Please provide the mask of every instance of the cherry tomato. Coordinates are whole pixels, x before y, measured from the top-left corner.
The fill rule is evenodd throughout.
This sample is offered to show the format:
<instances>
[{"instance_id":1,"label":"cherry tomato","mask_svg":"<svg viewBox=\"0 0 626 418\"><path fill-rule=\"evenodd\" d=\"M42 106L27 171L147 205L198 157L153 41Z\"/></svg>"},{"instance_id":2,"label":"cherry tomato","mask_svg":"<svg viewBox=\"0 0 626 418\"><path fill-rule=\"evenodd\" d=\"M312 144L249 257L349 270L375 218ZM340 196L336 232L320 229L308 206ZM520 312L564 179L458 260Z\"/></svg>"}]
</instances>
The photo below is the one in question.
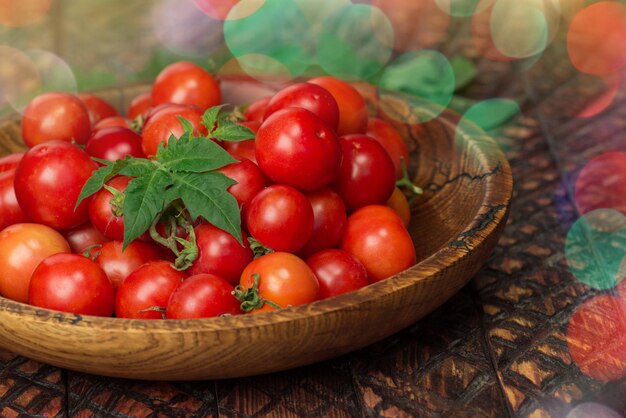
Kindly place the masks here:
<instances>
[{"instance_id":1,"label":"cherry tomato","mask_svg":"<svg viewBox=\"0 0 626 418\"><path fill-rule=\"evenodd\" d=\"M272 97L268 96L259 99L253 102L245 109L244 113L244 117L246 121L256 121L260 122L263 120L267 106Z\"/></svg>"},{"instance_id":2,"label":"cherry tomato","mask_svg":"<svg viewBox=\"0 0 626 418\"><path fill-rule=\"evenodd\" d=\"M192 106L180 105L168 105L163 107L147 119L142 132L143 140L142 145L145 156L151 156L155 155L161 142L167 143L172 134L178 139L184 132L183 127L178 117L181 117L189 121L194 126L194 135L206 135L208 130L201 124L202 118L202 112L197 108Z\"/></svg>"},{"instance_id":3,"label":"cherry tomato","mask_svg":"<svg viewBox=\"0 0 626 418\"><path fill-rule=\"evenodd\" d=\"M114 288L102 269L92 260L77 254L55 254L43 260L34 271L29 286L29 303L34 306L77 314L101 316L107 317L112 315L114 306Z\"/></svg>"},{"instance_id":4,"label":"cherry tomato","mask_svg":"<svg viewBox=\"0 0 626 418\"><path fill-rule=\"evenodd\" d=\"M309 80L309 82L320 86L326 89L335 99L337 103L339 111L339 125L337 131L338 135L365 133L367 126L367 120L368 114L367 105L361 94L353 87L349 84L341 80L328 76L324 76Z\"/></svg>"},{"instance_id":5,"label":"cherry tomato","mask_svg":"<svg viewBox=\"0 0 626 418\"><path fill-rule=\"evenodd\" d=\"M241 161L227 165L217 170L227 176L238 182L228 188L228 192L234 196L238 203L241 209L242 219L245 219L247 209L251 201L259 192L265 188L267 182L263 173L257 165L247 159L242 159Z\"/></svg>"},{"instance_id":6,"label":"cherry tomato","mask_svg":"<svg viewBox=\"0 0 626 418\"><path fill-rule=\"evenodd\" d=\"M400 217L405 227L409 227L408 226L410 222L411 216L410 206L404 193L397 187L395 187L392 195L386 203L386 207L387 206L394 210Z\"/></svg>"},{"instance_id":7,"label":"cherry tomato","mask_svg":"<svg viewBox=\"0 0 626 418\"><path fill-rule=\"evenodd\" d=\"M128 118L135 119L139 116L145 116L149 111L152 107L152 96L151 92L145 92L138 95L134 97L130 103L129 108L127 114Z\"/></svg>"},{"instance_id":8,"label":"cherry tomato","mask_svg":"<svg viewBox=\"0 0 626 418\"><path fill-rule=\"evenodd\" d=\"M153 84L152 93L153 104L158 105L164 103L171 103L191 105L196 106L202 110L221 104L221 93L219 84L215 78L207 71L200 67L190 62L181 61L168 66L160 72Z\"/></svg>"},{"instance_id":9,"label":"cherry tomato","mask_svg":"<svg viewBox=\"0 0 626 418\"><path fill-rule=\"evenodd\" d=\"M400 272L414 265L416 260L415 248L409 234L397 216L390 219L387 214L375 215L370 217L356 214L354 219L351 215L348 219L345 231L340 244L340 248L354 255L366 268L370 282L377 282ZM391 210L383 206L387 210Z\"/></svg>"},{"instance_id":10,"label":"cherry tomato","mask_svg":"<svg viewBox=\"0 0 626 418\"><path fill-rule=\"evenodd\" d=\"M84 93L80 93L76 95L80 99L87 109L91 125L93 126L103 119L116 116L119 116L119 113L113 106L103 99L92 94Z\"/></svg>"},{"instance_id":11,"label":"cherry tomato","mask_svg":"<svg viewBox=\"0 0 626 418\"><path fill-rule=\"evenodd\" d=\"M185 273L175 270L168 261L157 260L149 262L140 267L128 276L119 286L117 290L115 305L115 312L117 317L142 319L162 319L164 310L173 291L186 277Z\"/></svg>"},{"instance_id":12,"label":"cherry tomato","mask_svg":"<svg viewBox=\"0 0 626 418\"><path fill-rule=\"evenodd\" d=\"M160 259L160 250L155 245L135 240L128 245L125 250L122 250L124 244L120 241L110 241L104 244L97 252L96 262L103 270L111 281L115 289L133 272L148 262Z\"/></svg>"},{"instance_id":13,"label":"cherry tomato","mask_svg":"<svg viewBox=\"0 0 626 418\"><path fill-rule=\"evenodd\" d=\"M22 118L22 136L25 144L30 147L52 140L59 140L67 142L75 141L80 144L86 143L91 134L91 126L87 109L80 99L70 94L61 92L50 92L39 95L32 100L25 109Z\"/></svg>"},{"instance_id":14,"label":"cherry tomato","mask_svg":"<svg viewBox=\"0 0 626 418\"><path fill-rule=\"evenodd\" d=\"M142 137L130 129L123 127L108 127L96 131L86 145L85 150L91 156L114 162L119 159L123 159L128 155L135 157L141 158L145 157L142 147Z\"/></svg>"},{"instance_id":15,"label":"cherry tomato","mask_svg":"<svg viewBox=\"0 0 626 418\"><path fill-rule=\"evenodd\" d=\"M250 204L246 217L246 222L251 235L263 245L277 251L295 252L301 249L308 241L313 231L314 217L313 210L309 201L302 193L287 185L272 185L258 193Z\"/></svg>"},{"instance_id":16,"label":"cherry tomato","mask_svg":"<svg viewBox=\"0 0 626 418\"><path fill-rule=\"evenodd\" d=\"M356 290L368 284L368 275L366 269L360 261L348 252L338 249L328 249L319 252L308 258L306 262L317 278L320 286L320 299L336 296L352 291Z\"/></svg>"},{"instance_id":17,"label":"cherry tomato","mask_svg":"<svg viewBox=\"0 0 626 418\"><path fill-rule=\"evenodd\" d=\"M0 158L0 173L13 170L15 169L23 157L24 153L14 153Z\"/></svg>"},{"instance_id":18,"label":"cherry tomato","mask_svg":"<svg viewBox=\"0 0 626 418\"><path fill-rule=\"evenodd\" d=\"M115 127L132 128L132 122L131 120L121 116L113 116L115 117L110 117L100 120L93 128L93 133L103 129L111 127Z\"/></svg>"},{"instance_id":19,"label":"cherry tomato","mask_svg":"<svg viewBox=\"0 0 626 418\"><path fill-rule=\"evenodd\" d=\"M256 139L256 155L259 165L265 174L272 180L277 183L287 184L303 191L315 190L325 186L333 180L338 172L341 161L341 148L336 135L322 120L308 110L299 108L286 108L273 113L260 127Z\"/></svg>"},{"instance_id":20,"label":"cherry tomato","mask_svg":"<svg viewBox=\"0 0 626 418\"><path fill-rule=\"evenodd\" d=\"M70 253L70 248L63 236L53 229L39 224L23 223L12 225L0 231L0 295L24 303L28 302L28 289L32 273L40 262L48 256L58 253Z\"/></svg>"},{"instance_id":21,"label":"cherry tomato","mask_svg":"<svg viewBox=\"0 0 626 418\"><path fill-rule=\"evenodd\" d=\"M370 137L363 135L348 135L340 138L343 157L338 175L333 183L333 187L343 199L349 212L366 205L385 203L393 192L395 185L395 173L393 164L389 156L380 144Z\"/></svg>"},{"instance_id":22,"label":"cherry tomato","mask_svg":"<svg viewBox=\"0 0 626 418\"><path fill-rule=\"evenodd\" d=\"M57 229L71 229L86 222L88 218L88 208L90 199L86 199L74 210L79 195L84 185L98 165L81 149L64 141L51 141L36 146L26 152L15 173L15 192L20 206L26 215L33 221L47 225Z\"/></svg>"},{"instance_id":23,"label":"cherry tomato","mask_svg":"<svg viewBox=\"0 0 626 418\"><path fill-rule=\"evenodd\" d=\"M70 246L73 253L82 254L90 247L99 246L110 240L106 237L89 222L88 222L75 228L63 232L63 234Z\"/></svg>"},{"instance_id":24,"label":"cherry tomato","mask_svg":"<svg viewBox=\"0 0 626 418\"><path fill-rule=\"evenodd\" d=\"M387 152L392 160L395 168L396 178L399 179L403 177L401 161L402 161L406 164L409 158L408 148L403 138L395 128L387 122L378 118L371 118L368 122L367 132L366 134L379 142Z\"/></svg>"},{"instance_id":25,"label":"cherry tomato","mask_svg":"<svg viewBox=\"0 0 626 418\"><path fill-rule=\"evenodd\" d=\"M232 293L234 289L231 284L219 276L212 274L198 274L189 277L176 288L170 297L167 306L166 313L167 319L180 319L205 318L218 316L226 314L235 315L241 313L239 301L234 297Z\"/></svg>"},{"instance_id":26,"label":"cherry tomato","mask_svg":"<svg viewBox=\"0 0 626 418\"><path fill-rule=\"evenodd\" d=\"M123 191L127 188L129 183L133 178L122 176L118 176L105 183L108 187L116 190L121 193L117 197L104 187L94 195L89 206L89 218L94 227L100 231L105 237L115 240L123 240L124 236L124 218L122 210L123 208Z\"/></svg>"},{"instance_id":27,"label":"cherry tomato","mask_svg":"<svg viewBox=\"0 0 626 418\"><path fill-rule=\"evenodd\" d=\"M293 254L282 252L275 252L263 256L256 259L247 266L243 272L240 281L240 285L243 290L252 288L258 275L258 288L260 297L277 305L282 308L310 303L319 299L319 284L317 279L305 262ZM277 308L265 302L261 307L256 308L251 312L271 311Z\"/></svg>"},{"instance_id":28,"label":"cherry tomato","mask_svg":"<svg viewBox=\"0 0 626 418\"><path fill-rule=\"evenodd\" d=\"M400 225L404 225L402 217L394 210L388 206L384 205L367 205L357 210L350 215L350 219L354 222L363 220L365 222L372 220L380 220L394 222Z\"/></svg>"},{"instance_id":29,"label":"cherry tomato","mask_svg":"<svg viewBox=\"0 0 626 418\"><path fill-rule=\"evenodd\" d=\"M342 236L346 221L346 209L342 199L338 194L328 188L324 188L317 191L308 193L306 196L310 201L314 214L314 223L312 235L304 247L299 251L299 255L305 258L321 250L335 247L339 242Z\"/></svg>"},{"instance_id":30,"label":"cherry tomato","mask_svg":"<svg viewBox=\"0 0 626 418\"><path fill-rule=\"evenodd\" d=\"M0 230L12 224L27 222L28 218L24 213L18 203L15 195L14 184L14 170L0 173Z\"/></svg>"},{"instance_id":31,"label":"cherry tomato","mask_svg":"<svg viewBox=\"0 0 626 418\"><path fill-rule=\"evenodd\" d=\"M279 110L291 107L302 108L307 109L324 121L329 127L335 131L337 130L339 119L339 109L337 103L332 94L322 87L318 85L309 83L297 83L285 88L274 95L267 105L264 117L266 119L275 112Z\"/></svg>"}]
</instances>

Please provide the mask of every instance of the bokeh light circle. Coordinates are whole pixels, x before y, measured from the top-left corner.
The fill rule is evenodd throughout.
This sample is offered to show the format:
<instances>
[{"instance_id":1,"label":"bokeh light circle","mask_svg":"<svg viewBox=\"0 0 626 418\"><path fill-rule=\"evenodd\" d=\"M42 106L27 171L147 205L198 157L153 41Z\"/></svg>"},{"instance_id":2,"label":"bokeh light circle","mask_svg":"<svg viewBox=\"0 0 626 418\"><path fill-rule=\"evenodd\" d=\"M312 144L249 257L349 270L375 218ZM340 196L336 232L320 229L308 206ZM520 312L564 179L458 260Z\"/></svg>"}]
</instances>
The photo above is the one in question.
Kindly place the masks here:
<instances>
[{"instance_id":1,"label":"bokeh light circle","mask_svg":"<svg viewBox=\"0 0 626 418\"><path fill-rule=\"evenodd\" d=\"M565 257L570 270L577 280L595 289L610 289L617 285L622 279L620 266L623 259L626 255L626 216L613 209L596 209L580 217L572 226L568 232L565 244Z\"/></svg>"},{"instance_id":2,"label":"bokeh light circle","mask_svg":"<svg viewBox=\"0 0 626 418\"><path fill-rule=\"evenodd\" d=\"M218 76L228 78L235 78L244 74L265 84L272 85L283 85L293 80L293 76L285 65L278 61L266 55L260 54L248 54L229 60L218 72Z\"/></svg>"},{"instance_id":3,"label":"bokeh light circle","mask_svg":"<svg viewBox=\"0 0 626 418\"><path fill-rule=\"evenodd\" d=\"M603 1L589 6L578 12L572 21L567 34L567 47L570 59L575 68L582 72L597 75L603 75L611 73L626 65L626 5L611 1Z\"/></svg>"},{"instance_id":4,"label":"bokeh light circle","mask_svg":"<svg viewBox=\"0 0 626 418\"><path fill-rule=\"evenodd\" d=\"M339 9L326 18L322 26L319 38L318 53L318 64L329 74L343 79L358 80L365 79L375 74L383 68L390 58L394 41L393 29L390 21L379 9L363 4L353 4Z\"/></svg>"},{"instance_id":5,"label":"bokeh light circle","mask_svg":"<svg viewBox=\"0 0 626 418\"><path fill-rule=\"evenodd\" d=\"M0 24L9 27L20 27L30 25L41 21L47 14L51 6L52 0L0 0Z\"/></svg>"},{"instance_id":6,"label":"bokeh light circle","mask_svg":"<svg viewBox=\"0 0 626 418\"><path fill-rule=\"evenodd\" d=\"M485 1L477 0L435 0L435 2L440 9L452 16L461 17L467 17L476 13L480 13L493 4L497 0L489 0Z\"/></svg>"},{"instance_id":7,"label":"bokeh light circle","mask_svg":"<svg viewBox=\"0 0 626 418\"><path fill-rule=\"evenodd\" d=\"M626 301L616 297L605 295L600 295L592 298L583 303L576 311L570 319L567 331L567 340L569 351L573 361L584 374L598 380L608 382L626 377Z\"/></svg>"},{"instance_id":8,"label":"bokeh light circle","mask_svg":"<svg viewBox=\"0 0 626 418\"><path fill-rule=\"evenodd\" d=\"M620 86L620 81L618 76L613 74L602 78L602 82L604 86L602 93L585 106L576 116L582 118L588 118L597 115L607 109L611 105L617 94Z\"/></svg>"},{"instance_id":9,"label":"bokeh light circle","mask_svg":"<svg viewBox=\"0 0 626 418\"><path fill-rule=\"evenodd\" d=\"M2 106L7 105L15 106L22 101L26 100L30 92L38 90L41 85L41 80L35 64L30 57L20 50L7 46L2 45L0 48L0 62L4 63L0 68L0 97L2 102Z\"/></svg>"},{"instance_id":10,"label":"bokeh light circle","mask_svg":"<svg viewBox=\"0 0 626 418\"><path fill-rule=\"evenodd\" d=\"M226 20L237 20L247 18L255 13L265 4L265 0L238 0L230 9L226 17ZM220 0L213 0L218 1Z\"/></svg>"},{"instance_id":11,"label":"bokeh light circle","mask_svg":"<svg viewBox=\"0 0 626 418\"><path fill-rule=\"evenodd\" d=\"M622 418L622 415L608 407L594 402L587 402L579 404L575 407L567 414L566 418Z\"/></svg>"},{"instance_id":12,"label":"bokeh light circle","mask_svg":"<svg viewBox=\"0 0 626 418\"><path fill-rule=\"evenodd\" d=\"M595 209L602 208L612 208L621 212L626 215L626 153L622 152L610 152L598 156L589 161L581 171L578 176L575 184L575 202L579 213L583 214Z\"/></svg>"},{"instance_id":13,"label":"bokeh light circle","mask_svg":"<svg viewBox=\"0 0 626 418\"><path fill-rule=\"evenodd\" d=\"M439 52L432 50L423 50L403 54L393 61L384 71L380 80L380 87L386 90L401 92L430 104L436 105L440 113L450 103L455 89L455 78L453 69L447 58Z\"/></svg>"},{"instance_id":14,"label":"bokeh light circle","mask_svg":"<svg viewBox=\"0 0 626 418\"><path fill-rule=\"evenodd\" d=\"M240 1L238 0L193 0L194 5L205 14L213 19L220 20L225 20L233 7Z\"/></svg>"},{"instance_id":15,"label":"bokeh light circle","mask_svg":"<svg viewBox=\"0 0 626 418\"><path fill-rule=\"evenodd\" d=\"M509 99L497 98L481 101L471 106L463 115L463 119L468 120L475 124L484 130L489 130L502 125L506 122L517 116L521 113L520 107L516 101Z\"/></svg>"},{"instance_id":16,"label":"bokeh light circle","mask_svg":"<svg viewBox=\"0 0 626 418\"><path fill-rule=\"evenodd\" d=\"M384 12L391 22L395 35L394 46L396 50L403 51L418 50L431 47L442 41L450 23L450 15L441 9L434 0L372 0L371 4Z\"/></svg>"}]
</instances>

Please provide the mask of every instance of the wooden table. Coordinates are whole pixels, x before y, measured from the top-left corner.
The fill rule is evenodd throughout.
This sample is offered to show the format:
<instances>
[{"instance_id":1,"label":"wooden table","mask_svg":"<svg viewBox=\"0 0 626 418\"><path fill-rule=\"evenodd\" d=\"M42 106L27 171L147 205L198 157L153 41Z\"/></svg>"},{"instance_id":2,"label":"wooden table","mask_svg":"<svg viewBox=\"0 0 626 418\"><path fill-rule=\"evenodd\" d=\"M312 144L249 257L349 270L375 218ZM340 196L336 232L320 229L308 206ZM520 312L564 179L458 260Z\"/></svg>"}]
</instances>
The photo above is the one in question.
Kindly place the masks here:
<instances>
[{"instance_id":1,"label":"wooden table","mask_svg":"<svg viewBox=\"0 0 626 418\"><path fill-rule=\"evenodd\" d=\"M626 379L605 383L587 377L574 365L568 351L565 334L569 317L582 302L599 293L578 282L569 271L563 253L566 232L577 217L571 194L572 179L582 163L602 152L626 148L623 134L626 123L626 96L621 93L609 108L596 117L585 119L571 117L598 94L597 83L570 68L564 49L556 47L529 70L516 72L513 64L480 61L480 77L464 94L476 98L504 96L524 98L523 115L496 134L512 165L516 186L510 219L497 251L470 284L435 312L402 332L375 345L334 360L278 374L234 380L175 383L130 381L82 374L34 362L5 351L0 351L0 416L165 416L305 416L534 417L565 417L572 406L593 400L626 415ZM464 45L451 43L450 48L464 50Z\"/></svg>"}]
</instances>

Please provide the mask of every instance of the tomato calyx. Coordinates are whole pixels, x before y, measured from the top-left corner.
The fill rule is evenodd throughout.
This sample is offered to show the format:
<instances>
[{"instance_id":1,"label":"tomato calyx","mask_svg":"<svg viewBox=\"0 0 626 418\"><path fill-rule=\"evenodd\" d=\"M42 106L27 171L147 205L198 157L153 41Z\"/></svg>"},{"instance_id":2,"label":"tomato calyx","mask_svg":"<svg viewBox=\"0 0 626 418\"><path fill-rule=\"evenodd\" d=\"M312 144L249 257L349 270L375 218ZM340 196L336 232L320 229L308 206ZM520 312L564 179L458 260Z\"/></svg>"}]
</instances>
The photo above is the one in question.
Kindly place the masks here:
<instances>
[{"instance_id":1,"label":"tomato calyx","mask_svg":"<svg viewBox=\"0 0 626 418\"><path fill-rule=\"evenodd\" d=\"M95 262L100 255L101 254L102 244L94 244L85 248L83 252L82 253L83 256Z\"/></svg>"},{"instance_id":2,"label":"tomato calyx","mask_svg":"<svg viewBox=\"0 0 626 418\"><path fill-rule=\"evenodd\" d=\"M162 319L166 319L166 308L157 306L153 306L146 308L139 311L141 313L149 312L153 311L160 312L162 315Z\"/></svg>"},{"instance_id":3,"label":"tomato calyx","mask_svg":"<svg viewBox=\"0 0 626 418\"><path fill-rule=\"evenodd\" d=\"M146 119L144 115L140 115L131 121L130 125L130 129L136 133L140 135L142 134L143 127L145 123Z\"/></svg>"},{"instance_id":4,"label":"tomato calyx","mask_svg":"<svg viewBox=\"0 0 626 418\"><path fill-rule=\"evenodd\" d=\"M409 203L411 203L415 198L423 193L423 189L414 184L411 180L409 175L405 160L402 156L400 159L402 172L402 177L396 181L396 187L400 188L406 191L410 194Z\"/></svg>"},{"instance_id":5,"label":"tomato calyx","mask_svg":"<svg viewBox=\"0 0 626 418\"><path fill-rule=\"evenodd\" d=\"M268 254L275 252L275 250L262 244L258 240L253 237L248 237L248 241L250 245L250 249L253 251L254 257L255 259Z\"/></svg>"},{"instance_id":6,"label":"tomato calyx","mask_svg":"<svg viewBox=\"0 0 626 418\"><path fill-rule=\"evenodd\" d=\"M259 289L260 275L256 273L252 274L253 282L252 287L245 289L241 287L241 285L236 286L234 291L231 292L234 297L241 302L240 309L245 312L248 313L256 309L259 309L266 304L276 309L282 309L281 306L271 301L260 296Z\"/></svg>"},{"instance_id":7,"label":"tomato calyx","mask_svg":"<svg viewBox=\"0 0 626 418\"><path fill-rule=\"evenodd\" d=\"M196 237L193 225L186 217L184 207L178 202L173 202L172 207L175 211L175 213L166 210L160 216L155 219L149 229L150 237L156 242L162 245L172 251L176 257L172 267L179 271L187 270L194 262L198 258L199 252L196 241ZM157 225L164 219L169 224L166 230L167 237L163 237L157 230ZM187 234L187 239L181 237L176 234L179 226L183 228Z\"/></svg>"},{"instance_id":8,"label":"tomato calyx","mask_svg":"<svg viewBox=\"0 0 626 418\"><path fill-rule=\"evenodd\" d=\"M110 192L113 195L113 199L110 200L109 204L111 208L111 211L114 216L119 217L123 216L124 193L110 186L105 184L103 188Z\"/></svg>"},{"instance_id":9,"label":"tomato calyx","mask_svg":"<svg viewBox=\"0 0 626 418\"><path fill-rule=\"evenodd\" d=\"M241 141L255 138L254 132L247 127L239 124L237 122L241 116L243 118L241 111L236 109L232 112L222 112L223 108L228 105L224 105L216 106L207 110L202 117L202 124L208 129L207 137L213 140L220 141Z\"/></svg>"}]
</instances>

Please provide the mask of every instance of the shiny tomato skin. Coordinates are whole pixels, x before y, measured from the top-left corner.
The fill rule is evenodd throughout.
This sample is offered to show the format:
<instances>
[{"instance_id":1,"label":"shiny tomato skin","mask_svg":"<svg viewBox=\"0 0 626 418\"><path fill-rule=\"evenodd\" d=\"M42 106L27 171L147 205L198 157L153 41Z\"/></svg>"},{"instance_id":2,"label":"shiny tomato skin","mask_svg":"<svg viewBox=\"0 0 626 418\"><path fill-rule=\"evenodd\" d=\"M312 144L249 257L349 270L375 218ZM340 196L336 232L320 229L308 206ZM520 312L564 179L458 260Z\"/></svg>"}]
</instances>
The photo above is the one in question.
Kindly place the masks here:
<instances>
[{"instance_id":1,"label":"shiny tomato skin","mask_svg":"<svg viewBox=\"0 0 626 418\"><path fill-rule=\"evenodd\" d=\"M63 231L63 235L69 244L73 253L82 254L90 247L99 246L109 241L106 237L89 222L69 230Z\"/></svg>"},{"instance_id":2,"label":"shiny tomato skin","mask_svg":"<svg viewBox=\"0 0 626 418\"><path fill-rule=\"evenodd\" d=\"M97 256L96 261L111 281L115 289L133 272L143 265L150 261L159 260L161 252L156 245L135 240L128 245L125 250L122 250L124 244L120 241L111 241L104 243L100 249L96 251Z\"/></svg>"},{"instance_id":3,"label":"shiny tomato skin","mask_svg":"<svg viewBox=\"0 0 626 418\"><path fill-rule=\"evenodd\" d=\"M25 109L22 118L22 136L25 144L30 148L42 143L53 140L58 140L68 142L74 141L80 144L85 144L91 135L91 125L87 108L78 98L70 94L61 92L51 92L41 94L33 99Z\"/></svg>"},{"instance_id":4,"label":"shiny tomato skin","mask_svg":"<svg viewBox=\"0 0 626 418\"><path fill-rule=\"evenodd\" d=\"M11 171L15 169L21 160L24 154L25 153L13 153L3 157L0 157L0 174L7 171Z\"/></svg>"},{"instance_id":5,"label":"shiny tomato skin","mask_svg":"<svg viewBox=\"0 0 626 418\"><path fill-rule=\"evenodd\" d=\"M324 188L316 191L307 193L306 196L310 202L314 213L314 222L313 231L310 238L302 249L298 253L303 259L321 250L335 247L339 242L343 234L347 218L345 206L340 196L329 188Z\"/></svg>"},{"instance_id":6,"label":"shiny tomato skin","mask_svg":"<svg viewBox=\"0 0 626 418\"><path fill-rule=\"evenodd\" d=\"M335 177L341 164L341 147L334 131L324 122L310 111L300 108L288 108L279 110L268 117L260 127L256 137L256 156L259 165L268 178L275 182L289 185L303 191L312 191L328 185Z\"/></svg>"},{"instance_id":7,"label":"shiny tomato skin","mask_svg":"<svg viewBox=\"0 0 626 418\"><path fill-rule=\"evenodd\" d=\"M409 155L407 146L404 140L398 131L389 123L379 118L369 118L366 135L370 136L380 143L387 152L392 160L395 168L396 178L399 179L403 177L401 160L406 164L408 164Z\"/></svg>"},{"instance_id":8,"label":"shiny tomato skin","mask_svg":"<svg viewBox=\"0 0 626 418\"><path fill-rule=\"evenodd\" d=\"M206 135L206 128L201 124L202 118L202 113L197 107L185 105L165 105L147 119L143 128L142 135L142 148L146 156L154 156L158 149L160 143L167 143L171 135L180 138L184 132L182 125L177 117L182 117L190 122L194 128L194 134L199 135Z\"/></svg>"},{"instance_id":9,"label":"shiny tomato skin","mask_svg":"<svg viewBox=\"0 0 626 418\"><path fill-rule=\"evenodd\" d=\"M120 116L115 116L113 117L109 117L101 120L93 126L93 133L106 128L115 127L121 127L130 129L132 126L132 122L130 119Z\"/></svg>"},{"instance_id":10,"label":"shiny tomato skin","mask_svg":"<svg viewBox=\"0 0 626 418\"><path fill-rule=\"evenodd\" d=\"M376 140L364 135L348 135L340 138L340 142L343 156L340 169L331 187L343 198L348 212L370 204L381 204L386 202L392 194L395 187L395 170L390 157L380 144Z\"/></svg>"},{"instance_id":11,"label":"shiny tomato skin","mask_svg":"<svg viewBox=\"0 0 626 418\"><path fill-rule=\"evenodd\" d=\"M336 101L332 95L325 89L319 85L308 83L297 83L284 88L273 96L267 105L264 116L264 120L277 111L283 109L291 107L302 108L310 111L326 123L329 127L335 131L337 130L339 119L339 109Z\"/></svg>"},{"instance_id":12,"label":"shiny tomato skin","mask_svg":"<svg viewBox=\"0 0 626 418\"><path fill-rule=\"evenodd\" d=\"M268 104L273 96L268 96L256 100L247 106L244 112L244 119L247 121L255 121L262 122L264 118L265 112Z\"/></svg>"},{"instance_id":13,"label":"shiny tomato skin","mask_svg":"<svg viewBox=\"0 0 626 418\"><path fill-rule=\"evenodd\" d=\"M272 185L258 193L252 201L246 214L246 224L251 235L263 245L277 251L282 251L295 253L303 247L309 239L313 231L314 217L313 210L309 201L302 193L287 185Z\"/></svg>"},{"instance_id":14,"label":"shiny tomato skin","mask_svg":"<svg viewBox=\"0 0 626 418\"><path fill-rule=\"evenodd\" d=\"M109 103L103 99L95 95L86 93L80 93L76 95L83 103L87 109L91 125L93 126L103 119L110 117L119 116L119 112Z\"/></svg>"},{"instance_id":15,"label":"shiny tomato skin","mask_svg":"<svg viewBox=\"0 0 626 418\"><path fill-rule=\"evenodd\" d=\"M235 315L242 313L239 307L240 303L232 294L234 290L233 286L223 278L213 274L197 274L189 277L178 286L171 295L167 305L166 314L167 319L182 319L205 318L214 317L226 314Z\"/></svg>"},{"instance_id":16,"label":"shiny tomato skin","mask_svg":"<svg viewBox=\"0 0 626 418\"><path fill-rule=\"evenodd\" d=\"M196 106L202 110L221 104L221 90L218 82L209 72L191 62L181 61L169 65L161 71L153 83L152 94L153 105L157 105L165 103L171 103L191 105Z\"/></svg>"},{"instance_id":17,"label":"shiny tomato skin","mask_svg":"<svg viewBox=\"0 0 626 418\"><path fill-rule=\"evenodd\" d=\"M10 171L0 173L0 231L10 225L27 222L28 218L24 213L19 205L15 194L14 185L14 170Z\"/></svg>"},{"instance_id":18,"label":"shiny tomato skin","mask_svg":"<svg viewBox=\"0 0 626 418\"><path fill-rule=\"evenodd\" d=\"M243 246L230 234L208 223L204 223L194 228L198 250L198 257L188 270L189 274L194 275L204 273L213 274L221 277L232 285L236 285L239 281L240 276L245 267L253 260L253 253L247 240L248 236L243 230L242 235L244 244Z\"/></svg>"},{"instance_id":19,"label":"shiny tomato skin","mask_svg":"<svg viewBox=\"0 0 626 418\"><path fill-rule=\"evenodd\" d=\"M124 236L124 216L117 216L114 212L114 196L109 190L102 188L94 195L89 205L89 218L94 227L97 229L106 237L113 240L123 240ZM129 183L134 178L123 176L117 176L106 183L106 185L123 193Z\"/></svg>"},{"instance_id":20,"label":"shiny tomato skin","mask_svg":"<svg viewBox=\"0 0 626 418\"><path fill-rule=\"evenodd\" d=\"M79 195L86 182L98 166L82 149L63 141L52 141L35 146L26 152L16 170L14 183L16 195L21 208L32 221L58 229L70 229L87 222L88 216L89 198L83 200L79 206L74 210Z\"/></svg>"},{"instance_id":21,"label":"shiny tomato skin","mask_svg":"<svg viewBox=\"0 0 626 418\"><path fill-rule=\"evenodd\" d=\"M317 278L320 286L320 299L336 296L359 289L369 284L367 271L361 262L355 257L346 251L338 249L327 249L314 254L306 260L307 265L309 266Z\"/></svg>"},{"instance_id":22,"label":"shiny tomato skin","mask_svg":"<svg viewBox=\"0 0 626 418\"><path fill-rule=\"evenodd\" d=\"M159 260L146 263L133 272L117 288L115 307L116 317L140 319L163 319L163 313L157 310L148 310L153 307L166 309L169 298L176 287L187 277L185 273L175 270L168 261Z\"/></svg>"},{"instance_id":23,"label":"shiny tomato skin","mask_svg":"<svg viewBox=\"0 0 626 418\"><path fill-rule=\"evenodd\" d=\"M370 282L375 282L385 279L413 266L416 260L415 248L408 232L398 219L390 219L383 216L370 218L366 217L354 218L350 216L347 222L346 228L339 247L355 256L366 268Z\"/></svg>"},{"instance_id":24,"label":"shiny tomato skin","mask_svg":"<svg viewBox=\"0 0 626 418\"><path fill-rule=\"evenodd\" d=\"M337 130L339 136L350 134L358 134L366 132L367 126L368 111L366 102L361 94L352 86L344 81L328 76L324 76L309 80L309 82L320 86L326 89L335 99L337 103L339 111L339 124Z\"/></svg>"},{"instance_id":25,"label":"shiny tomato skin","mask_svg":"<svg viewBox=\"0 0 626 418\"><path fill-rule=\"evenodd\" d=\"M55 254L43 260L34 271L29 286L29 303L34 306L82 315L90 315L108 317L112 315L114 307L114 292L112 284L100 267L90 259L76 254Z\"/></svg>"},{"instance_id":26,"label":"shiny tomato skin","mask_svg":"<svg viewBox=\"0 0 626 418\"><path fill-rule=\"evenodd\" d=\"M123 127L110 127L96 130L86 145L85 150L88 154L94 157L114 162L119 159L123 159L128 155L139 158L145 158L142 147L142 137L138 134L130 129Z\"/></svg>"},{"instance_id":27,"label":"shiny tomato skin","mask_svg":"<svg viewBox=\"0 0 626 418\"><path fill-rule=\"evenodd\" d=\"M258 166L248 159L241 159L241 161L227 165L217 170L228 177L238 182L227 189L229 193L233 195L237 201L241 210L242 219L245 219L247 209L255 196L266 187L267 183L265 176Z\"/></svg>"},{"instance_id":28,"label":"shiny tomato skin","mask_svg":"<svg viewBox=\"0 0 626 418\"><path fill-rule=\"evenodd\" d=\"M0 232L0 295L19 302L28 303L28 291L31 275L39 263L48 256L59 253L70 253L70 247L62 235L53 229L43 225L30 223L13 224Z\"/></svg>"},{"instance_id":29,"label":"shiny tomato skin","mask_svg":"<svg viewBox=\"0 0 626 418\"><path fill-rule=\"evenodd\" d=\"M382 220L396 223L399 225L404 225L402 217L391 207L384 205L367 205L353 212L350 216L351 222L361 221Z\"/></svg>"},{"instance_id":30,"label":"shiny tomato skin","mask_svg":"<svg viewBox=\"0 0 626 418\"><path fill-rule=\"evenodd\" d=\"M259 293L261 297L278 305L282 308L310 303L319 299L319 282L311 270L303 260L292 254L283 252L275 252L257 258L244 269L240 281L240 285L244 290L253 287L255 274L259 276ZM272 311L277 309L268 304L265 304L252 312Z\"/></svg>"},{"instance_id":31,"label":"shiny tomato skin","mask_svg":"<svg viewBox=\"0 0 626 418\"><path fill-rule=\"evenodd\" d=\"M144 92L136 96L131 100L127 114L128 118L135 119L139 116L145 116L153 106L152 97L151 92Z\"/></svg>"}]
</instances>

